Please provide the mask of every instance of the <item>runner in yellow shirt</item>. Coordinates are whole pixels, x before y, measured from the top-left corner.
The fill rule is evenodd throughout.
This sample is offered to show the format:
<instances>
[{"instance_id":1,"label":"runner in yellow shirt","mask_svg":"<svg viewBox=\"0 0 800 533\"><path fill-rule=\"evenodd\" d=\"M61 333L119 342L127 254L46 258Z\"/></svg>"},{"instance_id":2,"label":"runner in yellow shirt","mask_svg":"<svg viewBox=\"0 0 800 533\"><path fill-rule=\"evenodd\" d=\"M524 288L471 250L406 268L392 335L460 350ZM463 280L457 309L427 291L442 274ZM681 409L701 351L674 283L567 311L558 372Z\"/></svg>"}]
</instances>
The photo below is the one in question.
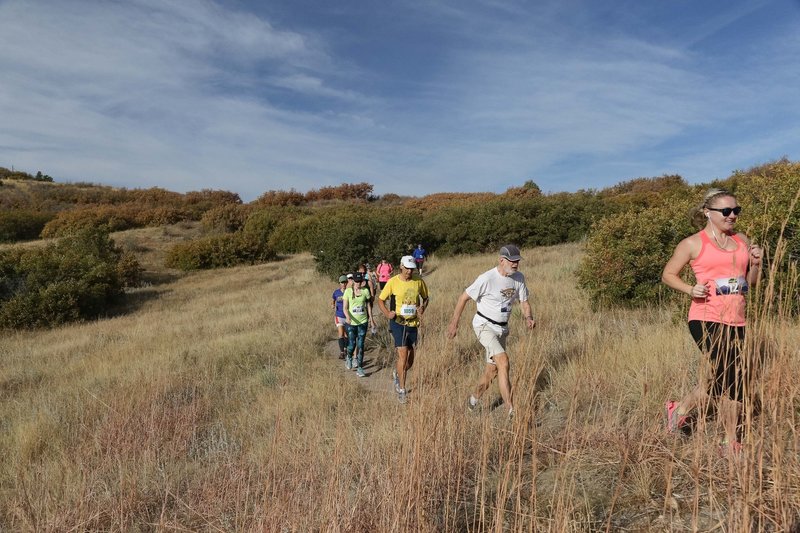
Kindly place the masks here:
<instances>
[{"instance_id":1,"label":"runner in yellow shirt","mask_svg":"<svg viewBox=\"0 0 800 533\"><path fill-rule=\"evenodd\" d=\"M401 258L400 273L389 280L380 293L378 300L379 308L389 321L398 357L393 377L398 398L401 403L406 403L406 373L413 366L419 324L428 302L429 296L426 284L418 275L414 274L416 264L413 256L405 256ZM385 302L391 298L392 302L388 309Z\"/></svg>"}]
</instances>

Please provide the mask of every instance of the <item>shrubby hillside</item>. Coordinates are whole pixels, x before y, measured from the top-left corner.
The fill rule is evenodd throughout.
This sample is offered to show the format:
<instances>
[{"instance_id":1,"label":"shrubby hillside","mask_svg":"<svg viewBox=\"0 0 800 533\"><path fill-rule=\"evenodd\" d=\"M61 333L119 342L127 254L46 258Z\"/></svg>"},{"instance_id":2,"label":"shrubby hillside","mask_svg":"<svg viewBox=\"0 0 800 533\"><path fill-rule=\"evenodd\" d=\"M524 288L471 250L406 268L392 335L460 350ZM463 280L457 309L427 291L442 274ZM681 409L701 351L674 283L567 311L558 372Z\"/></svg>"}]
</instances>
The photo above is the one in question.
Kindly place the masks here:
<instances>
[{"instance_id":1,"label":"shrubby hillside","mask_svg":"<svg viewBox=\"0 0 800 533\"><path fill-rule=\"evenodd\" d=\"M82 229L103 226L112 231L174 223L183 220L199 220L206 211L219 206L242 203L238 195L227 191L206 190L194 191L183 194L160 188L140 189L127 189L84 183L54 183L49 176L45 179L18 177L19 172L12 173L0 167L0 236L0 242L13 242L40 237L46 238L67 235ZM21 218L29 222L23 225L17 223Z\"/></svg>"},{"instance_id":2,"label":"shrubby hillside","mask_svg":"<svg viewBox=\"0 0 800 533\"><path fill-rule=\"evenodd\" d=\"M675 297L660 284L660 272L676 243L691 233L687 212L710 186L722 186L738 194L744 210L739 227L764 245L779 290L789 291L796 278L797 259L800 255L800 221L796 207L800 178L800 164L784 159L732 174L728 179L692 186L676 175L636 178L605 189L544 194L532 180L501 193L438 193L422 197L376 196L370 183L343 184L305 192L269 190L247 205L233 192L205 190L181 194L158 188L130 190L82 183L60 184L40 173L36 176L0 169L0 242L71 236L97 227L107 232L166 225L184 221L199 221L203 233L196 239L176 243L166 257L167 267L187 271L268 262L283 254L311 252L319 272L333 278L363 262L376 262L383 256L394 262L422 242L430 255L444 256L494 251L506 241L527 248L586 240L586 254L577 273L578 282L595 305L640 305Z\"/></svg>"}]
</instances>

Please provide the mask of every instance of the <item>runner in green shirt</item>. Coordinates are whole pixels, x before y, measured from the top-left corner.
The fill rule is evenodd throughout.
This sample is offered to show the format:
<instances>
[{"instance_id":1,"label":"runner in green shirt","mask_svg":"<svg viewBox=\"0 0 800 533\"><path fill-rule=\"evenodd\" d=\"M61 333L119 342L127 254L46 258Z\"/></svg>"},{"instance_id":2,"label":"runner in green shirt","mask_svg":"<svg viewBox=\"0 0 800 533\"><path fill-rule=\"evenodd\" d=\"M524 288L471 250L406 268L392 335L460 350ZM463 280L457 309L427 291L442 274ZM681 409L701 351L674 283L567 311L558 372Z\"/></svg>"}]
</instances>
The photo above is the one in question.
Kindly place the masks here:
<instances>
[{"instance_id":1,"label":"runner in green shirt","mask_svg":"<svg viewBox=\"0 0 800 533\"><path fill-rule=\"evenodd\" d=\"M360 272L356 272L353 276L353 286L345 290L343 297L343 307L346 317L348 336L348 347L345 362L345 368L354 369L359 377L366 377L363 367L364 343L368 326L374 326L370 301L370 292L365 286L366 281ZM357 354L357 360L353 355Z\"/></svg>"}]
</instances>

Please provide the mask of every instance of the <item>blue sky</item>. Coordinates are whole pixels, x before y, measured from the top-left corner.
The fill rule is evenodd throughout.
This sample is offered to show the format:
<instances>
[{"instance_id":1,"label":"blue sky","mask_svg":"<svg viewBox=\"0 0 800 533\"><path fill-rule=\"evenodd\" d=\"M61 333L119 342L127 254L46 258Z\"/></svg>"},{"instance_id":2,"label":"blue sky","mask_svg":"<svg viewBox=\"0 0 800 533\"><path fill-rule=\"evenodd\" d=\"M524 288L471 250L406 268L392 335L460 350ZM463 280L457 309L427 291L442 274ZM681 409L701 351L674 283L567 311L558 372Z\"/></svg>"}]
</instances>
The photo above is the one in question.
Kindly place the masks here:
<instances>
[{"instance_id":1,"label":"blue sky","mask_svg":"<svg viewBox=\"0 0 800 533\"><path fill-rule=\"evenodd\" d=\"M800 160L800 1L672 1L666 2L567 0L550 1L448 0L361 1L273 0L0 0L0 166L50 174L58 181L88 181L132 188L158 186L181 192L206 188L232 190L248 202L268 189L308 189L348 182L370 181L376 193L423 194L445 191L502 191L532 178L546 192L606 187L636 177L678 173L691 182L703 182L784 156Z\"/></svg>"}]
</instances>

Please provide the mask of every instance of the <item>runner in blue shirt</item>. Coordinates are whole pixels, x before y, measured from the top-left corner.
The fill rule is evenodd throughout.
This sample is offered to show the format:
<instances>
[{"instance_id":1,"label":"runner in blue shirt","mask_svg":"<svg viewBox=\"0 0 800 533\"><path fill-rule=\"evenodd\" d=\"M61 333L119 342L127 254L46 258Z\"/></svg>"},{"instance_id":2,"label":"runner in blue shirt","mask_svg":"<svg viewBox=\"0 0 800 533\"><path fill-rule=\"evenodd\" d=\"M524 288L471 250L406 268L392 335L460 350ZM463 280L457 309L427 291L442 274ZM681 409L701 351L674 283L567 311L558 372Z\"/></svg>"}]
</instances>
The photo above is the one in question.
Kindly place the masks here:
<instances>
[{"instance_id":1,"label":"runner in blue shirt","mask_svg":"<svg viewBox=\"0 0 800 533\"><path fill-rule=\"evenodd\" d=\"M339 276L339 287L332 293L332 306L334 310L334 324L337 329L339 349L340 348L339 359L344 359L347 345L346 326L346 317L343 308L343 295L346 288L348 279L346 275Z\"/></svg>"},{"instance_id":2,"label":"runner in blue shirt","mask_svg":"<svg viewBox=\"0 0 800 533\"><path fill-rule=\"evenodd\" d=\"M416 268L418 269L420 275L422 275L422 270L424 262L426 258L426 252L420 243L418 244L416 249L413 251L412 255L414 258L416 264Z\"/></svg>"}]
</instances>

